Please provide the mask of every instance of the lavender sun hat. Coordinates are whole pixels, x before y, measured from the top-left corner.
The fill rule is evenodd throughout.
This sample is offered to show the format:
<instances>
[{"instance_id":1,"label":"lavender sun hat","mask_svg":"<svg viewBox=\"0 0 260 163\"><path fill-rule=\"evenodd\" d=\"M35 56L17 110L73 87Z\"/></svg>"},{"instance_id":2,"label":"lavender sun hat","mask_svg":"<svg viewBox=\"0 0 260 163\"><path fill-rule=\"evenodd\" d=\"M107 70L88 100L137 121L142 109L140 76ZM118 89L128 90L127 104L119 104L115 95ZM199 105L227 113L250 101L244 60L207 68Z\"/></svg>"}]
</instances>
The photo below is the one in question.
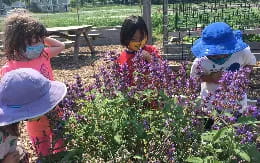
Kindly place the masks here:
<instances>
[{"instance_id":1,"label":"lavender sun hat","mask_svg":"<svg viewBox=\"0 0 260 163\"><path fill-rule=\"evenodd\" d=\"M210 24L202 31L202 35L201 38L197 39L191 49L194 56L198 58L206 56L214 55L227 54L232 54L240 51L244 49L249 45L242 41L242 32L239 30L234 30L227 24L223 22L218 22Z\"/></svg>"},{"instance_id":2,"label":"lavender sun hat","mask_svg":"<svg viewBox=\"0 0 260 163\"><path fill-rule=\"evenodd\" d=\"M21 68L9 72L4 75L0 82L0 126L4 126L24 120L34 118L43 115L51 110L63 99L67 92L66 85L63 83L56 81L50 81L37 71L30 68Z\"/></svg>"}]
</instances>

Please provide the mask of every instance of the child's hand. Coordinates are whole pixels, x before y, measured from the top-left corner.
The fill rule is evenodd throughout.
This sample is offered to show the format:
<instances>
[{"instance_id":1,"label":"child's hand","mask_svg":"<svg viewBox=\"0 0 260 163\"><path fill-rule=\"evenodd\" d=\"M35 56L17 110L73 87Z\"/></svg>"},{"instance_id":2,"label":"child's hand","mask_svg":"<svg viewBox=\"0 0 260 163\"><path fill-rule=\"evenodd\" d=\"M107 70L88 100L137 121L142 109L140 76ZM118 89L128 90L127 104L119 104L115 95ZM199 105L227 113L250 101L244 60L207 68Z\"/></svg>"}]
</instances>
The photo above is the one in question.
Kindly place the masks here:
<instances>
[{"instance_id":1,"label":"child's hand","mask_svg":"<svg viewBox=\"0 0 260 163\"><path fill-rule=\"evenodd\" d=\"M55 39L49 37L45 37L44 40L44 44L49 47L49 53L51 54L48 54L52 57L55 57L57 55L63 50L65 49L65 44Z\"/></svg>"},{"instance_id":2,"label":"child's hand","mask_svg":"<svg viewBox=\"0 0 260 163\"><path fill-rule=\"evenodd\" d=\"M221 79L222 75L223 72L213 72L208 75L202 75L201 78L202 82L205 82L218 84L220 79Z\"/></svg>"},{"instance_id":3,"label":"child's hand","mask_svg":"<svg viewBox=\"0 0 260 163\"><path fill-rule=\"evenodd\" d=\"M7 155L2 162L3 163L19 163L20 159L20 156L18 151L14 151L16 152L8 153Z\"/></svg>"},{"instance_id":4,"label":"child's hand","mask_svg":"<svg viewBox=\"0 0 260 163\"><path fill-rule=\"evenodd\" d=\"M219 79L220 80L222 76L222 72L214 72L210 74L213 82L215 83L219 83Z\"/></svg>"},{"instance_id":5,"label":"child's hand","mask_svg":"<svg viewBox=\"0 0 260 163\"><path fill-rule=\"evenodd\" d=\"M147 61L147 62L151 62L152 58L152 55L148 52L144 50L141 52L141 54L143 59Z\"/></svg>"}]
</instances>

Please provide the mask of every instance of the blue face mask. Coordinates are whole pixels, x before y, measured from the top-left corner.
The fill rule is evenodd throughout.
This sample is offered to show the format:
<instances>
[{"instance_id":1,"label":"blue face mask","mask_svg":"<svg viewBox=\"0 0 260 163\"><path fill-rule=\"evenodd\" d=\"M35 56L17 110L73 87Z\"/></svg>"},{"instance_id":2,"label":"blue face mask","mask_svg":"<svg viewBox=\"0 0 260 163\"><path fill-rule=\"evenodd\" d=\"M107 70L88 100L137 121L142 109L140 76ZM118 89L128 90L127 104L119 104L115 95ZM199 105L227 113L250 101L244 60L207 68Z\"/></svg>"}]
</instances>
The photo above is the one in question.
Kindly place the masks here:
<instances>
[{"instance_id":1,"label":"blue face mask","mask_svg":"<svg viewBox=\"0 0 260 163\"><path fill-rule=\"evenodd\" d=\"M209 59L216 64L221 65L225 63L231 56L231 55L226 56L228 57L216 59L210 58Z\"/></svg>"},{"instance_id":2,"label":"blue face mask","mask_svg":"<svg viewBox=\"0 0 260 163\"><path fill-rule=\"evenodd\" d=\"M33 59L38 58L41 54L44 48L44 44L42 43L34 46L28 46L26 47L26 51L23 55L27 58L29 59Z\"/></svg>"}]
</instances>

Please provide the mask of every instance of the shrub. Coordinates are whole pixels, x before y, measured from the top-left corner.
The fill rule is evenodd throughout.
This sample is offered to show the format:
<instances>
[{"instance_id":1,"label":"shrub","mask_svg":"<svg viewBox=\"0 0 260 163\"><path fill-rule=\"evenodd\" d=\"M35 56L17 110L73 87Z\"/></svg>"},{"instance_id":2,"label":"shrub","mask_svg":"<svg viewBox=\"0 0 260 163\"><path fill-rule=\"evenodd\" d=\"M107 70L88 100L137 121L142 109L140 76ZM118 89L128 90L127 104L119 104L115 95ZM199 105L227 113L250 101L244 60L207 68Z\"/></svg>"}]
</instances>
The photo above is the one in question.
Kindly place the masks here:
<instances>
[{"instance_id":1,"label":"shrub","mask_svg":"<svg viewBox=\"0 0 260 163\"><path fill-rule=\"evenodd\" d=\"M69 92L61 107L63 109L65 124L65 132L69 136L67 147L73 154L66 157L67 160L97 161L106 161L125 162L129 161L138 162L149 162L153 161L166 162L193 162L214 161L218 162L222 161L235 162L241 161L256 162L260 160L257 148L257 139L259 139L259 121L260 117L259 108L251 106L241 114L237 110L241 107L236 101L241 99L245 91L248 81L245 75L250 72L245 68L233 73L226 73L221 80L220 88L216 92L215 99L222 101L223 96L228 97L223 104L215 100L203 99L199 99L200 82L196 79L191 78L187 72L187 63L183 63L178 72L173 72L164 60L160 61L155 57L151 63L146 63L138 53L134 59L134 66L135 72L130 75L126 65L121 66L114 62L116 58L115 53L110 53L109 57L106 64L95 77L95 83L92 85L84 86L78 76L76 83L69 86ZM210 111L201 104L210 103L216 108ZM213 120L213 125L208 128L205 126L208 120Z\"/></svg>"}]
</instances>

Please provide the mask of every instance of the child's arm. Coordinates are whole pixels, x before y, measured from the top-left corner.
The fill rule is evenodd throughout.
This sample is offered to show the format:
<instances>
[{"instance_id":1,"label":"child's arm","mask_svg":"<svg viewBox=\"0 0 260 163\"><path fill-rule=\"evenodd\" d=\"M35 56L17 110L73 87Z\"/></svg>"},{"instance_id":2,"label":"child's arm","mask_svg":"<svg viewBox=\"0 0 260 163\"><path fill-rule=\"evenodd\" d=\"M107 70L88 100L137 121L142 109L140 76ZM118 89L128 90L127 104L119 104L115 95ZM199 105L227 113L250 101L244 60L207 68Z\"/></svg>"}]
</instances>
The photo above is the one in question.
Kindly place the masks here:
<instances>
[{"instance_id":1,"label":"child's arm","mask_svg":"<svg viewBox=\"0 0 260 163\"><path fill-rule=\"evenodd\" d=\"M152 54L156 56L157 58L161 58L160 53L159 55L159 50L155 47L150 45L146 45L143 49L142 51L142 55L144 59L148 62L151 62L152 58Z\"/></svg>"},{"instance_id":2,"label":"child's arm","mask_svg":"<svg viewBox=\"0 0 260 163\"><path fill-rule=\"evenodd\" d=\"M49 53L50 57L54 57L58 55L59 53L65 49L65 44L57 40L52 38L47 37L45 38L44 39L44 44L49 47Z\"/></svg>"},{"instance_id":3,"label":"child's arm","mask_svg":"<svg viewBox=\"0 0 260 163\"><path fill-rule=\"evenodd\" d=\"M143 59L147 61L147 62L151 62L152 58L152 55L148 52L144 50L141 52L141 54Z\"/></svg>"},{"instance_id":4,"label":"child's arm","mask_svg":"<svg viewBox=\"0 0 260 163\"><path fill-rule=\"evenodd\" d=\"M16 152L8 153L2 161L2 163L19 163L20 161L20 156L18 151L14 151Z\"/></svg>"},{"instance_id":5,"label":"child's arm","mask_svg":"<svg viewBox=\"0 0 260 163\"><path fill-rule=\"evenodd\" d=\"M243 53L244 62L243 66L244 68L248 68L252 70L254 65L256 65L256 57L252 53L250 49L250 47L248 47L244 49L240 52ZM249 73L247 77L249 78L249 74L250 75Z\"/></svg>"},{"instance_id":6,"label":"child's arm","mask_svg":"<svg viewBox=\"0 0 260 163\"><path fill-rule=\"evenodd\" d=\"M193 77L199 78L202 82L215 83L217 84L219 80L220 80L222 76L222 72L211 72L211 73L206 71L203 67L202 65L202 61L201 58L196 58L193 63L191 68L191 72L190 76Z\"/></svg>"}]
</instances>

